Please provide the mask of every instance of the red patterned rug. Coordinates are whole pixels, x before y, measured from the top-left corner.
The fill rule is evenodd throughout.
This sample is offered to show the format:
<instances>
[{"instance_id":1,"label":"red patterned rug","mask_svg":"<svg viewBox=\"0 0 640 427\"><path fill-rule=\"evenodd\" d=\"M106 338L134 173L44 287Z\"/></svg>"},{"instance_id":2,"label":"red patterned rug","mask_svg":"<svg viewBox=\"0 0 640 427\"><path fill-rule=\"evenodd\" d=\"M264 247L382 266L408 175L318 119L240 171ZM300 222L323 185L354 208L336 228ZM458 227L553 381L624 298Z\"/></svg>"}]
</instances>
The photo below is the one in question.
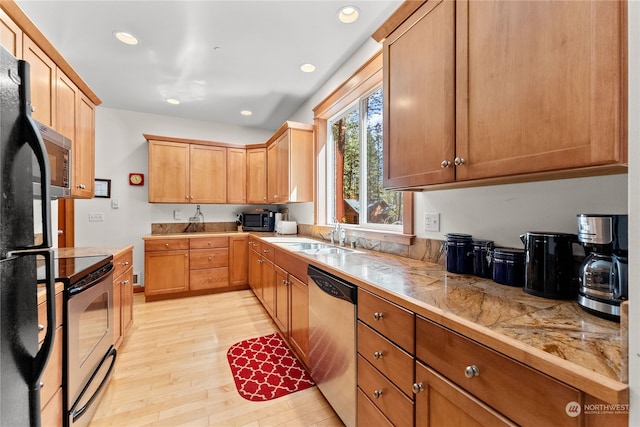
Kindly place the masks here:
<instances>
[{"instance_id":1,"label":"red patterned rug","mask_svg":"<svg viewBox=\"0 0 640 427\"><path fill-rule=\"evenodd\" d=\"M308 373L278 334L274 333L265 336L242 341L231 346L227 353L228 360L238 392L244 398L251 401L264 401L276 398L311 387L314 383Z\"/></svg>"}]
</instances>

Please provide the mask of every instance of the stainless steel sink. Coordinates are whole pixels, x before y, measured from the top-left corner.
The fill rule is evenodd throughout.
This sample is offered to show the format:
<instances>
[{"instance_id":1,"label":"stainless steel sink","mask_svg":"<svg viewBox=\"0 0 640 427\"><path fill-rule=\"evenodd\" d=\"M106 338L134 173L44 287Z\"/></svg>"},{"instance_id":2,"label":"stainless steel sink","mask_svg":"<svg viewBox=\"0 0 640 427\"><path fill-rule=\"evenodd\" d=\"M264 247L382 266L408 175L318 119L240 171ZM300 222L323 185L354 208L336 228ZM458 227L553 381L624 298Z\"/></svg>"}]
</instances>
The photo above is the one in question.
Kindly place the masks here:
<instances>
[{"instance_id":1,"label":"stainless steel sink","mask_svg":"<svg viewBox=\"0 0 640 427\"><path fill-rule=\"evenodd\" d=\"M292 250L304 253L310 255L327 255L347 253L354 252L353 250L340 247L336 247L328 244L322 243L297 243L293 244L289 244L288 247Z\"/></svg>"},{"instance_id":2,"label":"stainless steel sink","mask_svg":"<svg viewBox=\"0 0 640 427\"><path fill-rule=\"evenodd\" d=\"M289 244L288 247L293 250L295 251L299 251L316 250L323 248L330 248L331 246L327 244L321 243L297 243L293 244Z\"/></svg>"}]
</instances>

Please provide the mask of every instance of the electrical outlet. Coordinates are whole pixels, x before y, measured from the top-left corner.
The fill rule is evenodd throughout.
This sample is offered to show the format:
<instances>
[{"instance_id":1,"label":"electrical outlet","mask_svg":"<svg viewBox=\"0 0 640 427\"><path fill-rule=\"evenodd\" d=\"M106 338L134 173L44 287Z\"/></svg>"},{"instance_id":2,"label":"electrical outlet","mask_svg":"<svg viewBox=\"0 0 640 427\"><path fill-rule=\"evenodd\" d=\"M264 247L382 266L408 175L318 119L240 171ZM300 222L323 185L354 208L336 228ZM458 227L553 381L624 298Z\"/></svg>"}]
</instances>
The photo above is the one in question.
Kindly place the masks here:
<instances>
[{"instance_id":1,"label":"electrical outlet","mask_svg":"<svg viewBox=\"0 0 640 427\"><path fill-rule=\"evenodd\" d=\"M440 231L440 214L438 213L426 213L425 216L425 231L429 231L436 232Z\"/></svg>"},{"instance_id":2,"label":"electrical outlet","mask_svg":"<svg viewBox=\"0 0 640 427\"><path fill-rule=\"evenodd\" d=\"M94 213L89 213L89 222L103 222L104 220L104 213L98 212L92 212Z\"/></svg>"},{"instance_id":3,"label":"electrical outlet","mask_svg":"<svg viewBox=\"0 0 640 427\"><path fill-rule=\"evenodd\" d=\"M173 211L173 214L174 220L180 220L182 219L181 215L181 211L178 209L177 209Z\"/></svg>"}]
</instances>

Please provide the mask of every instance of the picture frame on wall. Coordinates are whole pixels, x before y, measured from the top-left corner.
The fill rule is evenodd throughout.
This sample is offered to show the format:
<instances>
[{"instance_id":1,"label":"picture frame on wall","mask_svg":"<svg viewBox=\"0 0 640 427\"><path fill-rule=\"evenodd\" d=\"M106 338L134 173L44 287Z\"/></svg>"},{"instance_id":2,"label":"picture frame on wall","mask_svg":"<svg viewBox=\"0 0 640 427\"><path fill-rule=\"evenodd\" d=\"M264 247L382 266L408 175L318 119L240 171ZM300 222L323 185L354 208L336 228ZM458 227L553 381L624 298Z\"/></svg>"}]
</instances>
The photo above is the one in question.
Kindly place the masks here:
<instances>
[{"instance_id":1,"label":"picture frame on wall","mask_svg":"<svg viewBox=\"0 0 640 427\"><path fill-rule=\"evenodd\" d=\"M94 197L101 198L111 198L111 179L100 179L96 178L94 188Z\"/></svg>"}]
</instances>

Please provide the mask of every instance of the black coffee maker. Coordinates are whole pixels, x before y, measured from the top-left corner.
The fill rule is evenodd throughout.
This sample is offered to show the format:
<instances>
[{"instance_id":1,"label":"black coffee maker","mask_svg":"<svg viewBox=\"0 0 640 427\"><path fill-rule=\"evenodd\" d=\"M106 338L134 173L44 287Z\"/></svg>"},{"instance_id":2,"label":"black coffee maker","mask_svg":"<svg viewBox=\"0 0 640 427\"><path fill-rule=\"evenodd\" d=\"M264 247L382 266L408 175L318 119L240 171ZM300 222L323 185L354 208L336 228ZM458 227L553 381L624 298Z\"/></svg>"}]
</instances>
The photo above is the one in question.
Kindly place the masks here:
<instances>
[{"instance_id":1,"label":"black coffee maker","mask_svg":"<svg viewBox=\"0 0 640 427\"><path fill-rule=\"evenodd\" d=\"M595 315L617 321L620 321L620 304L628 298L628 215L610 215L578 214L577 218L578 224L578 238L583 244L588 254L580 268L579 277L580 283L578 295L578 302L581 307Z\"/></svg>"}]
</instances>

